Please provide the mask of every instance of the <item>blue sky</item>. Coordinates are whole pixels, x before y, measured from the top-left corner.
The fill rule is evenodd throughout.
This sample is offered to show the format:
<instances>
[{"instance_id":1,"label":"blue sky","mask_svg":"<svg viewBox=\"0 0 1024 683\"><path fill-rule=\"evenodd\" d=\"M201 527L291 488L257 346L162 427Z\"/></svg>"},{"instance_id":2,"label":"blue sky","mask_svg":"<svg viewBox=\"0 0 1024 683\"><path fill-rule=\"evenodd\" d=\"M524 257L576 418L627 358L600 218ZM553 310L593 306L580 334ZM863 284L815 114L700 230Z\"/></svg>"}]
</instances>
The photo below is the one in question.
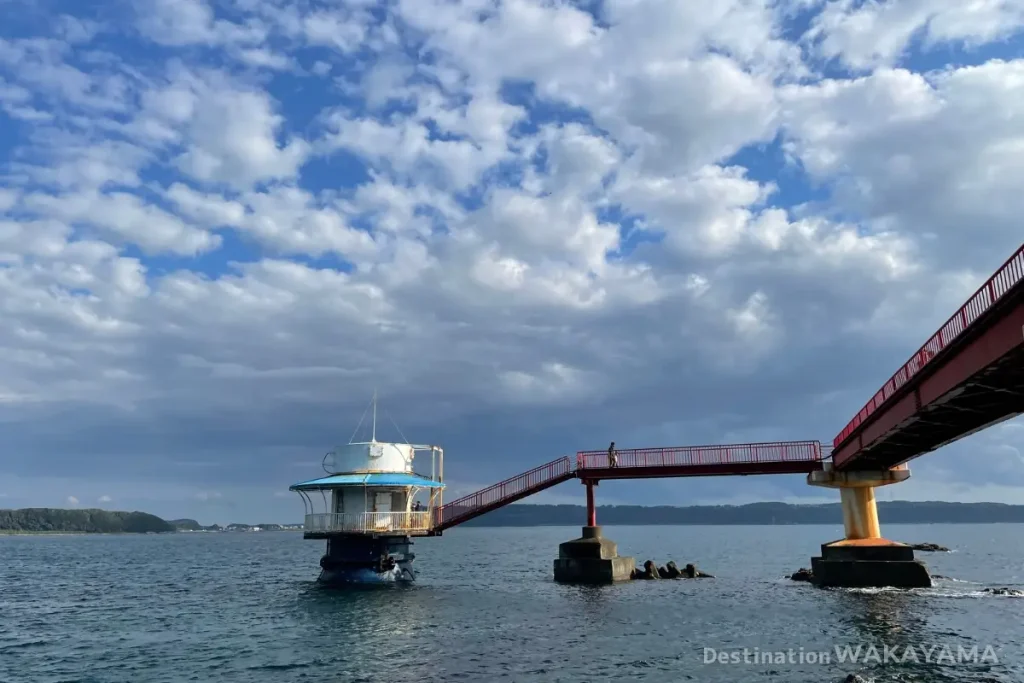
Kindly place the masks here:
<instances>
[{"instance_id":1,"label":"blue sky","mask_svg":"<svg viewBox=\"0 0 1024 683\"><path fill-rule=\"evenodd\" d=\"M150 0L86 3L0 0L6 21L0 31L0 315L0 506L95 505L222 522L297 519L302 508L286 486L315 475L323 452L347 440L373 389L409 439L443 444L452 497L566 454L615 442L624 447L833 437L883 382L1020 243L1024 81L1024 1L941 6L919 0L878 2L606 0L602 2ZM1023 423L1014 420L915 463L912 482L883 492L892 498L1024 501ZM601 489L602 502L675 504L822 499L800 477L618 483ZM537 500L580 501L580 491L568 483Z\"/></svg>"}]
</instances>

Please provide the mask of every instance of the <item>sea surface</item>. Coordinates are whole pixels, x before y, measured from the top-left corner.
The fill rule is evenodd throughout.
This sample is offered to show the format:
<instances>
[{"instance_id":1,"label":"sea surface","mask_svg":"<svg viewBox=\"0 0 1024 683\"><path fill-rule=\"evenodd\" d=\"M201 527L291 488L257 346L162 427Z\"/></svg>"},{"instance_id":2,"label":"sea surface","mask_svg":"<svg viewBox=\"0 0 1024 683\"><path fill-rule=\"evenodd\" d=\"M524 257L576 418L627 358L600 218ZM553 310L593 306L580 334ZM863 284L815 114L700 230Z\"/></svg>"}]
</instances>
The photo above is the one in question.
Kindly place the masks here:
<instances>
[{"instance_id":1,"label":"sea surface","mask_svg":"<svg viewBox=\"0 0 1024 683\"><path fill-rule=\"evenodd\" d=\"M1024 598L986 594L984 587L1024 588L1024 527L1017 525L886 525L885 533L896 541L941 543L955 552L919 554L933 572L951 577L926 590L823 590L784 579L828 541L841 536L838 526L694 526L604 527L605 535L618 542L620 554L643 560L693 562L716 579L634 582L602 588L565 587L552 582L552 563L559 543L579 535L579 528L460 528L416 542L418 582L412 586L337 591L318 588L314 582L324 544L291 532L199 534L0 537L0 681L5 683L242 681L263 682L604 681L838 682L853 672L873 681L1024 681ZM742 647L761 658L751 663L704 663L721 652L742 652ZM839 663L835 647L861 645L862 661ZM919 661L892 662L893 657L906 657L910 646ZM819 652L832 653L831 663L813 662Z\"/></svg>"}]
</instances>

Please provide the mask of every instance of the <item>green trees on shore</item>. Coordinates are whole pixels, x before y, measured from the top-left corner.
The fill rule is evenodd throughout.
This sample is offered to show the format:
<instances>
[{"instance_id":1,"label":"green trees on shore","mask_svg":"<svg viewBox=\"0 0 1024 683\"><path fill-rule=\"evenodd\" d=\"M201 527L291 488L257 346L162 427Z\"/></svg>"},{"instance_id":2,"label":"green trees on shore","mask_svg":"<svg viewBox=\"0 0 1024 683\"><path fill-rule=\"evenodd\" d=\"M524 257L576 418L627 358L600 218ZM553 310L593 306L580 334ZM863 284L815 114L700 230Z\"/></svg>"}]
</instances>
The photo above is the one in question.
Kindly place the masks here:
<instances>
[{"instance_id":1,"label":"green trees on shore","mask_svg":"<svg viewBox=\"0 0 1024 683\"><path fill-rule=\"evenodd\" d=\"M94 509L24 508L26 509L0 509L0 532L41 533L162 533L175 531L175 527L157 516L142 512L125 512Z\"/></svg>"}]
</instances>

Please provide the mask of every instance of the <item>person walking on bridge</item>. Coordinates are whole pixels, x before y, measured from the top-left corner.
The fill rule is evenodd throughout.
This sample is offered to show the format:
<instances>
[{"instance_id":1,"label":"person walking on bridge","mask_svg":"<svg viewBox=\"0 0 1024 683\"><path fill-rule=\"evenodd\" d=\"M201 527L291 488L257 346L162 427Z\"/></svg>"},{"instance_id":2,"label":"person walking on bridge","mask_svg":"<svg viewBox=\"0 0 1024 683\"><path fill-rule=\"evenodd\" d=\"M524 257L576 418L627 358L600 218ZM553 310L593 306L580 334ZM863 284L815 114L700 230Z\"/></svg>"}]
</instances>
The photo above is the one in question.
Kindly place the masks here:
<instances>
[{"instance_id":1,"label":"person walking on bridge","mask_svg":"<svg viewBox=\"0 0 1024 683\"><path fill-rule=\"evenodd\" d=\"M615 449L615 442L611 441L608 451L609 467L616 467L617 463L617 453Z\"/></svg>"}]
</instances>

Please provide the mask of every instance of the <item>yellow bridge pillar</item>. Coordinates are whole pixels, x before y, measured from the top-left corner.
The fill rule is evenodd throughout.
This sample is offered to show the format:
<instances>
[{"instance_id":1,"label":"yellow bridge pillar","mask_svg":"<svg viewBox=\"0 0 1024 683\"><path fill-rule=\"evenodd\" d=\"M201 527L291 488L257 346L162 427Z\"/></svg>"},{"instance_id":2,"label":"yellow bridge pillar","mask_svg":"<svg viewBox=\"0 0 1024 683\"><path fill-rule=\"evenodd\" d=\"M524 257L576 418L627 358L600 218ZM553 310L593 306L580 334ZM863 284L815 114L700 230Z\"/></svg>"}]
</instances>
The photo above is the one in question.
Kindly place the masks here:
<instances>
[{"instance_id":1,"label":"yellow bridge pillar","mask_svg":"<svg viewBox=\"0 0 1024 683\"><path fill-rule=\"evenodd\" d=\"M831 469L831 463L826 463L826 469L809 473L807 480L809 485L839 489L845 533L845 540L836 542L848 545L871 545L892 544L881 537L874 488L902 482L909 478L911 472L906 464L889 470L844 472Z\"/></svg>"},{"instance_id":2,"label":"yellow bridge pillar","mask_svg":"<svg viewBox=\"0 0 1024 683\"><path fill-rule=\"evenodd\" d=\"M884 539L881 534L874 490L878 487L907 481L911 473L906 464L887 470L845 472L832 469L831 463L826 463L826 469L809 473L807 480L810 485L839 489L845 535L844 539L822 545L822 556L812 558L812 582L822 586L871 586L926 587L932 584L925 566L914 559L911 546Z\"/></svg>"}]
</instances>

